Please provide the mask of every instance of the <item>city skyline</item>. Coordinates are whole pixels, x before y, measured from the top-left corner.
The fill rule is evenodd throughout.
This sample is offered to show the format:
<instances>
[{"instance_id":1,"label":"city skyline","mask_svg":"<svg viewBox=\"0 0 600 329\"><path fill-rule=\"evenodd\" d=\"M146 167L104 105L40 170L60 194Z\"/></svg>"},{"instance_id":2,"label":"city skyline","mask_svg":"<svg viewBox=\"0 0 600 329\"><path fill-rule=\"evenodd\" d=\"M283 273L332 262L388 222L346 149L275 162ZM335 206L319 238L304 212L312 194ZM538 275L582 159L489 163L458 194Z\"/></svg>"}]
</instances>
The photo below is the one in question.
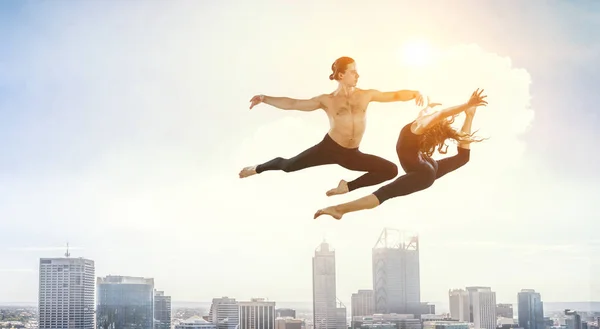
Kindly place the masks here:
<instances>
[{"instance_id":1,"label":"city skyline","mask_svg":"<svg viewBox=\"0 0 600 329\"><path fill-rule=\"evenodd\" d=\"M374 274L381 270L381 261L382 255L393 255L397 258L396 262L392 262L394 268L402 267L411 272L410 267L416 267L416 277L411 279L415 281L416 285L407 282L407 287L419 291L420 274L418 270L420 267L420 261L418 253L419 249L419 236L413 232L409 232L398 230L391 228L383 228L376 243L373 248L373 253L372 270ZM337 305L338 299L344 304L347 297L340 298L335 295L335 283L337 279L335 260L335 248L324 239L314 251L313 260L313 275L312 279L313 285L325 279L323 282L333 280L333 302L334 300ZM232 300L236 305L241 302L249 303L255 300L263 300L267 302L278 302L267 297L259 297L253 296L246 299L241 299L229 296L223 296L221 297L213 297L211 309L207 315L212 316L212 307L225 301ZM98 283L110 280L117 282L124 280L128 280L132 283L141 283L136 281L149 281L154 282L154 278L134 277L126 275L116 274L112 274L105 277L96 277L95 279ZM40 259L40 266L43 261L48 260L57 260L62 262L77 261L93 261L83 257L72 257L71 252L72 248L68 244L64 247L66 251L61 258L51 258L45 257ZM452 296L461 291L469 298L469 291L475 289L490 289L490 287L470 285L466 287L466 290L453 287L448 289L448 293ZM535 289L523 288L516 293L517 300L507 304L517 306L521 303L519 299L523 293L535 293L539 297L539 292L536 293ZM419 301L419 303L426 304L443 304L449 308L444 313L450 314L452 310L452 301ZM372 280L373 287L369 289L356 289L359 293L369 292L374 297L374 292L378 289L374 289L377 285L377 280ZM315 307L315 302L320 302L320 298L311 300L312 301L283 301L283 303L310 303ZM349 299L351 307L354 307L352 301L357 292L351 294ZM407 257L406 252L417 252L414 256ZM165 292L152 289L154 293L160 295ZM398 262L408 262L403 267ZM496 305L502 305L503 301L498 301ZM376 308L374 299L371 307ZM210 303L205 300L196 303ZM314 291L318 291L317 286L313 286ZM325 286L330 286L332 283L328 282ZM182 301L174 301L184 303L191 301ZM400 252L399 256L393 253ZM326 278L321 278L324 273ZM325 271L321 274L317 274L321 271ZM325 295L331 294L326 291ZM40 268L40 279L42 273ZM330 260L325 260L328 256ZM347 314L351 314L349 309ZM400 281L406 281L405 277L404 279ZM216 312L213 316L217 316Z\"/></svg>"},{"instance_id":2,"label":"city skyline","mask_svg":"<svg viewBox=\"0 0 600 329\"><path fill-rule=\"evenodd\" d=\"M462 6L442 1L380 1L374 7L360 2L307 0L297 4L266 0L259 3L188 1L113 2L101 1L1 1L0 5L0 37L6 50L0 53L0 260L0 300L8 302L36 301L39 257L60 256L69 240L73 255L95 260L99 278L116 273L154 278L177 301L209 300L223 295L245 300L262 295L274 300L311 300L311 256L323 237L336 247L337 294L348 307L352 293L372 286L371 251L382 226L420 233L420 300L432 302L446 301L448 289L477 285L493 287L499 302L513 302L521 288L536 289L549 301L600 301L600 240L597 236L600 188L595 141L600 140L597 87L600 83L600 2L550 0L518 2L461 0ZM321 140L329 127L325 114L284 111L262 104L248 110L250 97L257 94L306 98L333 91L337 85L328 79L333 61L340 56L355 57L360 77L357 87L384 90L417 89L446 106L462 103L477 87L484 88L490 105L477 111L472 128L487 140L472 147L471 162L426 190L387 202L377 209L349 214L340 221L311 218L317 208L367 195L378 187L363 189L329 198L324 193L343 179L352 179L360 174L331 165L292 173L270 172L239 180L239 169L279 156L292 156ZM419 111L413 102L370 105L361 150L398 163L395 146L400 129ZM165 258L167 266L155 265Z\"/></svg>"}]
</instances>

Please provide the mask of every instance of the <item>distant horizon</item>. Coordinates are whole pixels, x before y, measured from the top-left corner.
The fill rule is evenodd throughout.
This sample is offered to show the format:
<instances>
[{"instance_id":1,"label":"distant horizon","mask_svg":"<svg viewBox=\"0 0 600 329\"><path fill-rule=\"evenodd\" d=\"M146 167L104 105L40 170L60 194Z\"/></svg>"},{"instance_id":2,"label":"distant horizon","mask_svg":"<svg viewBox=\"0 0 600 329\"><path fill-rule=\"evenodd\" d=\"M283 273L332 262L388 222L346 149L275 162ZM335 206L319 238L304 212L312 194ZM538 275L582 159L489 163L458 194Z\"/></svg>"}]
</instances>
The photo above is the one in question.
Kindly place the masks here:
<instances>
[{"instance_id":1,"label":"distant horizon","mask_svg":"<svg viewBox=\"0 0 600 329\"><path fill-rule=\"evenodd\" d=\"M600 301L546 301L542 300L544 307L548 306L552 306L557 307L556 303L557 304L569 305L580 304L587 304L588 306L591 304L600 304ZM38 302L8 302L0 301L0 306L37 306ZM209 300L210 301L172 301L171 303L173 306L178 304L180 308L182 304L193 304L200 305L202 304L209 305L213 302ZM299 304L308 305L312 304L312 301L285 301L269 300L275 302L278 304ZM438 305L448 305L448 302L434 301L432 302L423 302ZM518 302L504 302L500 301L495 304L507 304L518 305ZM574 310L582 312L591 310L587 309L583 309L575 309ZM544 311L559 311L563 308L555 308L557 309L547 310ZM346 308L349 308L350 302L342 302L346 304ZM242 301L246 299L240 299L237 301ZM600 307L599 309L596 311L600 311Z\"/></svg>"}]
</instances>

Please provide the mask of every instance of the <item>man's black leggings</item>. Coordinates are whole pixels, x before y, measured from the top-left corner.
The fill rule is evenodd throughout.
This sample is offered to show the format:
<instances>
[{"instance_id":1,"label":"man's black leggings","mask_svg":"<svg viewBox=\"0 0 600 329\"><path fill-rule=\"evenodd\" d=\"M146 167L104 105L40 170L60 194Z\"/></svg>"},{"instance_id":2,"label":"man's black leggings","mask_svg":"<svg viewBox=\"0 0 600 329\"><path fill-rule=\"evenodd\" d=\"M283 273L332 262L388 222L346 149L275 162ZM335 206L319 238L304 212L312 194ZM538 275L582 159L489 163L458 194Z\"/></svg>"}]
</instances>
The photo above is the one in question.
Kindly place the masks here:
<instances>
[{"instance_id":1,"label":"man's black leggings","mask_svg":"<svg viewBox=\"0 0 600 329\"><path fill-rule=\"evenodd\" d=\"M335 142L327 133L323 140L319 143L297 155L289 159L278 157L257 166L255 171L258 173L274 170L281 170L285 172L292 172L312 167L331 164L337 164L347 169L355 171L362 171L367 173L348 183L348 190L352 191L359 188L378 184L396 177L398 170L397 166L393 163L380 157L360 152L358 148L351 149L343 147Z\"/></svg>"}]
</instances>

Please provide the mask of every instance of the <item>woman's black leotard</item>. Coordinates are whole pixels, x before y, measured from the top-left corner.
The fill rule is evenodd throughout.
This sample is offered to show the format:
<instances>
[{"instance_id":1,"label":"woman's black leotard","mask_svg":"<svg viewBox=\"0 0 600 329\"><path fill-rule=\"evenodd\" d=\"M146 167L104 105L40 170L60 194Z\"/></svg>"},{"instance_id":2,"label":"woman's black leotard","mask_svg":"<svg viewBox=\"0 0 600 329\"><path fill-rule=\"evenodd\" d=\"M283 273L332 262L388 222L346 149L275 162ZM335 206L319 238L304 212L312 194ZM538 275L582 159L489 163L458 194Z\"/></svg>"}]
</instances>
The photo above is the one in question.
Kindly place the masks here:
<instances>
[{"instance_id":1,"label":"woman's black leotard","mask_svg":"<svg viewBox=\"0 0 600 329\"><path fill-rule=\"evenodd\" d=\"M399 135L396 148L400 163L406 174L397 178L396 180L378 189L374 194L378 199L380 204L391 198L407 195L428 188L433 184L435 180L463 166L469 161L470 155L470 150L464 148L458 147L458 154L454 156L437 161L419 151L419 146L421 135L413 134L410 128L414 121L403 127Z\"/></svg>"}]
</instances>

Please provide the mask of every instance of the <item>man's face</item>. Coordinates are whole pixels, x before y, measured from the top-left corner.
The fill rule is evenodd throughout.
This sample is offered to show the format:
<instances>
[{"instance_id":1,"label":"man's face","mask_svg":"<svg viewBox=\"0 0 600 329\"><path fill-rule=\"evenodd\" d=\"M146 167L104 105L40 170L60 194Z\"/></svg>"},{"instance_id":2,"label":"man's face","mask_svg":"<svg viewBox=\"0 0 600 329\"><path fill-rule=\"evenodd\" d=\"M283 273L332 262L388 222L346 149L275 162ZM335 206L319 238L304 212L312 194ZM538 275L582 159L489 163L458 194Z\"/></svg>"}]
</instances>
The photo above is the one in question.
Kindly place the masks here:
<instances>
[{"instance_id":1,"label":"man's face","mask_svg":"<svg viewBox=\"0 0 600 329\"><path fill-rule=\"evenodd\" d=\"M357 80L358 82L359 75L356 68L356 63L352 63L348 65L345 73L341 74L341 77L340 81L343 85L347 86L354 87L357 85Z\"/></svg>"}]
</instances>

